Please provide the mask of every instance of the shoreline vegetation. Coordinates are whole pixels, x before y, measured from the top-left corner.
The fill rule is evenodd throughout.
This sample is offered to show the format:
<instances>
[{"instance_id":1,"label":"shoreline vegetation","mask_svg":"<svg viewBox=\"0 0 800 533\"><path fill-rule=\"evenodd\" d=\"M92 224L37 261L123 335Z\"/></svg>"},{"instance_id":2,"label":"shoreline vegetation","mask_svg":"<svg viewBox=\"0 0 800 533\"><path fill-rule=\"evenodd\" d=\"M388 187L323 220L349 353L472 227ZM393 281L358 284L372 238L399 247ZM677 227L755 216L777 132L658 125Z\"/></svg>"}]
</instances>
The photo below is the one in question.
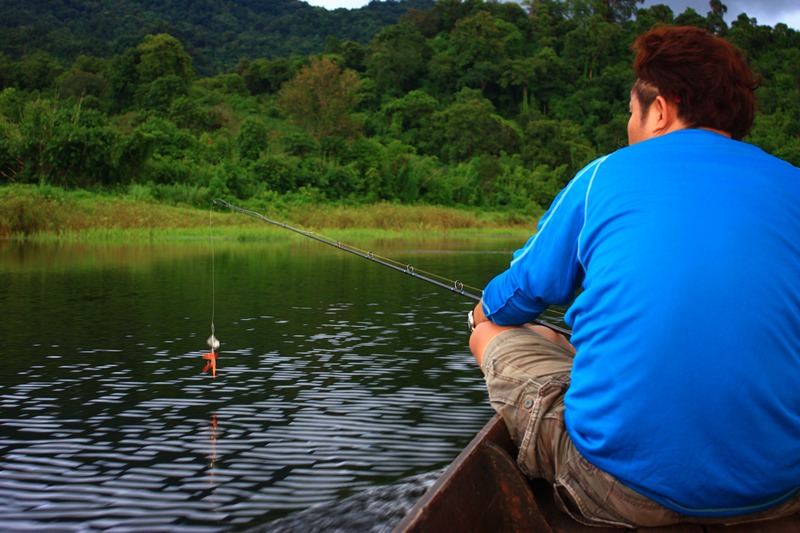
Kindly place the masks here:
<instances>
[{"instance_id":1,"label":"shoreline vegetation","mask_svg":"<svg viewBox=\"0 0 800 533\"><path fill-rule=\"evenodd\" d=\"M208 239L211 231L218 239L247 241L290 238L293 233L248 216L209 203L208 209L163 203L152 200L83 190L69 190L47 185L10 185L0 187L0 240L24 241L103 242L156 241ZM424 205L408 205L385 202L353 205L280 200L272 202L255 200L243 201L229 198L231 204L257 212L271 219L300 229L322 234L328 231L334 232L337 238L358 241L381 238L429 236L433 233L490 236L495 235L528 237L536 228L537 213L523 213L518 210L503 211Z\"/></svg>"},{"instance_id":2,"label":"shoreline vegetation","mask_svg":"<svg viewBox=\"0 0 800 533\"><path fill-rule=\"evenodd\" d=\"M287 16L305 4L277 0L231 14L230 6L180 2L149 11L136 2L120 0L113 11L94 9L94 3L77 0L54 10L47 2L31 0L8 13L8 31L0 33L0 239L117 242L207 238L209 225L229 240L287 239L289 232L244 215L211 208L216 197L303 230L333 235L342 241L428 237L528 237L553 199L588 162L627 145L630 89L635 79L630 44L655 24L694 25L724 37L743 51L762 82L757 94L760 112L746 141L797 166L800 160L800 92L798 88L800 33L784 24L764 26L744 14L727 24L722 2L714 0L706 17L689 8L679 15L663 4L641 9L637 0L538 0L521 5L513 2L404 0L395 6L375 1L362 11L341 10L341 19L295 35L291 57L268 57L252 30L270 22L287 29ZM327 37L323 50L306 54L299 52L328 29L355 29L373 8L391 8L393 15L371 29L363 42ZM226 52L211 41L221 23L236 44ZM108 20L137 22L110 25Z\"/></svg>"}]
</instances>

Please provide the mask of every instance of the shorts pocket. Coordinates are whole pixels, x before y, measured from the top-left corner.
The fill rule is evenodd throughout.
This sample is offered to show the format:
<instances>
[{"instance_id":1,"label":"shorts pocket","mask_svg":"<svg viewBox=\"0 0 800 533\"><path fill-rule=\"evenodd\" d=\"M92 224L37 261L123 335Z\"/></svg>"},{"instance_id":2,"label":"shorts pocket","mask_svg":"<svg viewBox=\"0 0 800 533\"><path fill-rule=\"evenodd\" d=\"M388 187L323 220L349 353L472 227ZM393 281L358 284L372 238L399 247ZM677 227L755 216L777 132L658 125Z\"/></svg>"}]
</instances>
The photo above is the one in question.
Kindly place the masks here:
<instances>
[{"instance_id":1,"label":"shorts pocket","mask_svg":"<svg viewBox=\"0 0 800 533\"><path fill-rule=\"evenodd\" d=\"M608 504L606 496L617 481L591 465L575 451L572 459L568 462L568 466L561 473L554 486L554 495L557 506L578 522L592 526L608 526L634 528L637 524L615 513Z\"/></svg>"},{"instance_id":2,"label":"shorts pocket","mask_svg":"<svg viewBox=\"0 0 800 533\"><path fill-rule=\"evenodd\" d=\"M521 398L521 404L517 410L516 417L516 422L519 428L522 428L521 440L515 441L519 447L518 464L523 472L530 477L543 477L543 468L538 462L539 455L536 448L540 443L539 435L544 418L556 404L563 402L563 397L569 385L569 376L550 376L543 384L531 383Z\"/></svg>"}]
</instances>

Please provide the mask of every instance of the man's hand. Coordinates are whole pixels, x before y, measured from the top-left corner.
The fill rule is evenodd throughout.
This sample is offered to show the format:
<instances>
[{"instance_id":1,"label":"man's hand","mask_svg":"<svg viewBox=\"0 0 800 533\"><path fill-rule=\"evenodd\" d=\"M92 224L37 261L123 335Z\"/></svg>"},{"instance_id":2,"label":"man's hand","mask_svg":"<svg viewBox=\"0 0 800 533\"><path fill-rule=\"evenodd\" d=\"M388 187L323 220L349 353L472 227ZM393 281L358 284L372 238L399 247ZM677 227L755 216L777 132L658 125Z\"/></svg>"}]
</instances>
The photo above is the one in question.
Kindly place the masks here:
<instances>
[{"instance_id":1,"label":"man's hand","mask_svg":"<svg viewBox=\"0 0 800 533\"><path fill-rule=\"evenodd\" d=\"M471 325L473 328L479 324L488 320L483 311L482 300L480 300L472 311L472 316Z\"/></svg>"}]
</instances>

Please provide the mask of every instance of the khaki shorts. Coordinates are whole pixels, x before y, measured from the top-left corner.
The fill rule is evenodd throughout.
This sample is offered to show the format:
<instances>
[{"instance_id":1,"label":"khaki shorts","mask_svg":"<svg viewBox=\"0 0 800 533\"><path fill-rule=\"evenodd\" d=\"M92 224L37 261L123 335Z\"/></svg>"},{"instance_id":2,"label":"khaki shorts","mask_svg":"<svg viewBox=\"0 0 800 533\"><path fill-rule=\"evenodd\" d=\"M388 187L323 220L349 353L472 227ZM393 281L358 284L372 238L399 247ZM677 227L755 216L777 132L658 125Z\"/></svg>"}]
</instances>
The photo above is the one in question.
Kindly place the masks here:
<instances>
[{"instance_id":1,"label":"khaki shorts","mask_svg":"<svg viewBox=\"0 0 800 533\"><path fill-rule=\"evenodd\" d=\"M692 517L682 515L662 506L622 484L609 474L596 468L581 456L570 439L564 423L564 395L569 386L573 356L565 349L524 327L499 333L486 347L482 364L491 404L503 418L512 438L519 448L518 465L528 477L544 478L554 486L554 498L558 506L577 521L589 525L606 525L630 527L647 526L664 526L683 522L731 524L759 520L766 520L800 511L800 496L773 509L750 515L718 518Z\"/></svg>"}]
</instances>

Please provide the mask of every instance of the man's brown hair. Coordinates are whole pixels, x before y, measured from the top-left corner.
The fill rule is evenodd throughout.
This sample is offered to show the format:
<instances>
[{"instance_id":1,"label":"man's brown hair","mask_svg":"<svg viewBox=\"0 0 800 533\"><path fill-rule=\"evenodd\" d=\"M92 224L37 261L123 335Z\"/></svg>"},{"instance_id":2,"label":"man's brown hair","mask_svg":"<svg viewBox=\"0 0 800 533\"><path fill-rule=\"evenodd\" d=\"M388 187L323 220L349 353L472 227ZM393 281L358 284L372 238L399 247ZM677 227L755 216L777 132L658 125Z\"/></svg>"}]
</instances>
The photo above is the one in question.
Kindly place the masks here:
<instances>
[{"instance_id":1,"label":"man's brown hair","mask_svg":"<svg viewBox=\"0 0 800 533\"><path fill-rule=\"evenodd\" d=\"M759 83L747 63L742 52L725 40L697 27L664 26L655 28L638 38L633 45L635 53L634 70L638 79L633 89L645 113L657 94L678 105L678 116L690 127L708 127L728 132L734 139L741 140L751 129L755 115L755 91Z\"/></svg>"}]
</instances>

